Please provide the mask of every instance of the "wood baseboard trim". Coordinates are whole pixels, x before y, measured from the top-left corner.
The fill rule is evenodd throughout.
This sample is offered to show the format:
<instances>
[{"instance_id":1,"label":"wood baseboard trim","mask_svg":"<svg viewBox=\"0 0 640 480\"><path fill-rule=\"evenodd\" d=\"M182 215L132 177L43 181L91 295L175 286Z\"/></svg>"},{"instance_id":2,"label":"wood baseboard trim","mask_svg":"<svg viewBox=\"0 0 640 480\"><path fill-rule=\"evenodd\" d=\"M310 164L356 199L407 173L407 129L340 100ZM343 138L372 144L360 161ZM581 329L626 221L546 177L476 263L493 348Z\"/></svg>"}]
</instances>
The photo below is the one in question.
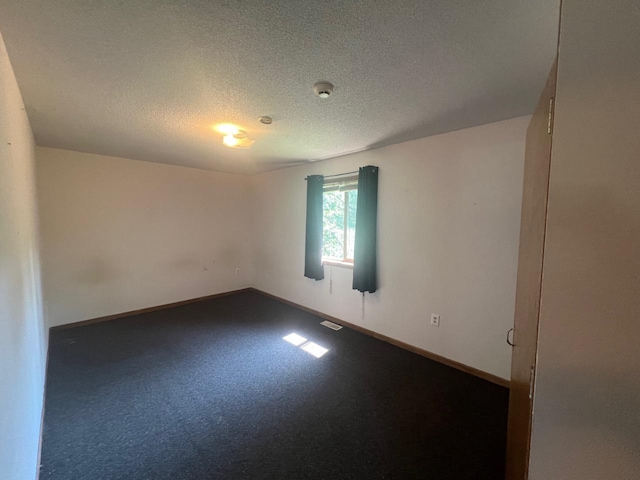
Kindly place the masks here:
<instances>
[{"instance_id":1,"label":"wood baseboard trim","mask_svg":"<svg viewBox=\"0 0 640 480\"><path fill-rule=\"evenodd\" d=\"M64 330L83 326L98 323L109 321L125 317L162 310L209 300L213 299L241 293L253 290L247 287L241 289L200 297L185 300L131 311L80 321L67 324L51 327L50 331Z\"/></svg>"},{"instance_id":2,"label":"wood baseboard trim","mask_svg":"<svg viewBox=\"0 0 640 480\"><path fill-rule=\"evenodd\" d=\"M417 354L429 359L483 379L506 388L510 388L510 381L505 379L433 353L387 336L318 311L255 288L250 288L250 290L317 316L349 328Z\"/></svg>"}]
</instances>

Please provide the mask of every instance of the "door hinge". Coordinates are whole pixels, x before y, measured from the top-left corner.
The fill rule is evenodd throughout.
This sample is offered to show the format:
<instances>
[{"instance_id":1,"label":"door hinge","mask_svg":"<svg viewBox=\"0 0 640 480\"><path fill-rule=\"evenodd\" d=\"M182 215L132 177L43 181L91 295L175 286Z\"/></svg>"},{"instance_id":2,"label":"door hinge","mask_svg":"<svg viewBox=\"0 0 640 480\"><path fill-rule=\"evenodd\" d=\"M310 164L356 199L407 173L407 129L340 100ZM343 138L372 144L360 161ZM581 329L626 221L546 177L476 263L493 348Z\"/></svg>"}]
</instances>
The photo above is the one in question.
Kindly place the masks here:
<instances>
[{"instance_id":1,"label":"door hinge","mask_svg":"<svg viewBox=\"0 0 640 480\"><path fill-rule=\"evenodd\" d=\"M529 399L532 399L533 395L534 386L535 372L535 367L533 366L531 367L530 376L529 396Z\"/></svg>"},{"instance_id":2,"label":"door hinge","mask_svg":"<svg viewBox=\"0 0 640 480\"><path fill-rule=\"evenodd\" d=\"M549 100L548 124L547 133L551 134L553 130L553 126L554 106L554 97L551 97Z\"/></svg>"}]
</instances>

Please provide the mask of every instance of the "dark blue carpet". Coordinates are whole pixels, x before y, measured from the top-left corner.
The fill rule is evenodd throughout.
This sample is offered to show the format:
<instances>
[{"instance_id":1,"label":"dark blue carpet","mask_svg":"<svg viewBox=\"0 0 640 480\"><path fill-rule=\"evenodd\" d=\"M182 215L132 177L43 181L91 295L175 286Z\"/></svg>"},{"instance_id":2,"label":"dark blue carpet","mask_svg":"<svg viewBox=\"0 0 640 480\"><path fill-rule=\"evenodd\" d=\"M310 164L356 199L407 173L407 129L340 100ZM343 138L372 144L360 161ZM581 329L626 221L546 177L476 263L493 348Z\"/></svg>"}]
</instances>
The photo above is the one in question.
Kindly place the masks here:
<instances>
[{"instance_id":1,"label":"dark blue carpet","mask_svg":"<svg viewBox=\"0 0 640 480\"><path fill-rule=\"evenodd\" d=\"M71 480L130 479L452 479L495 480L504 478L508 390L346 328L336 332L320 325L320 318L252 292L117 320L51 333L41 479ZM281 339L293 331L330 349L320 360Z\"/></svg>"}]
</instances>

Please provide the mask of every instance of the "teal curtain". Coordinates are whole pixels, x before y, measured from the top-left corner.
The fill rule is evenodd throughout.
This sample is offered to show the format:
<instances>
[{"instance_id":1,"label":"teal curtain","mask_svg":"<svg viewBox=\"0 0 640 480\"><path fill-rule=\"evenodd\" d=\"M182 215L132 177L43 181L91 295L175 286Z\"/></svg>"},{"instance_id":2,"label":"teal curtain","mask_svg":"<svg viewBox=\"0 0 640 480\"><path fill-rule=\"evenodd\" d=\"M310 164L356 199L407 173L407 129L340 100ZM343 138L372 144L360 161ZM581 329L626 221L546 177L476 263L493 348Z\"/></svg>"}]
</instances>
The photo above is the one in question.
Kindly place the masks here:
<instances>
[{"instance_id":1,"label":"teal curtain","mask_svg":"<svg viewBox=\"0 0 640 480\"><path fill-rule=\"evenodd\" d=\"M305 251L305 267L304 276L310 278L321 281L324 277L324 271L322 263L323 221L323 193L324 177L321 175L312 175L307 177L307 197L306 228Z\"/></svg>"},{"instance_id":2,"label":"teal curtain","mask_svg":"<svg viewBox=\"0 0 640 480\"><path fill-rule=\"evenodd\" d=\"M377 211L378 189L378 178L379 168L375 166L368 166L359 168L358 185L358 194L356 222L353 280L353 289L363 292L375 292L377 288Z\"/></svg>"}]
</instances>

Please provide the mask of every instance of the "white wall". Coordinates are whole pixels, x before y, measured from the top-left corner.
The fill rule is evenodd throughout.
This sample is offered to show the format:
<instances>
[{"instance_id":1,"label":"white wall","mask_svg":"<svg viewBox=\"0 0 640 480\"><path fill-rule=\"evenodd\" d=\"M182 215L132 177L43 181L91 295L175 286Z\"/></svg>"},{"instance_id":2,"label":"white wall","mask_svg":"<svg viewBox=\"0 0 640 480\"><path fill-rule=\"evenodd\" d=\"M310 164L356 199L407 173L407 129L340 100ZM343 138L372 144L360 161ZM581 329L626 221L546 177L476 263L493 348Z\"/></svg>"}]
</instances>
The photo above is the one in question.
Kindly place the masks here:
<instances>
[{"instance_id":1,"label":"white wall","mask_svg":"<svg viewBox=\"0 0 640 480\"><path fill-rule=\"evenodd\" d=\"M32 480L36 477L42 409L47 336L43 324L40 294L40 275L34 171L33 138L21 96L1 36L0 39L0 479Z\"/></svg>"},{"instance_id":2,"label":"white wall","mask_svg":"<svg viewBox=\"0 0 640 480\"><path fill-rule=\"evenodd\" d=\"M51 326L73 322L241 288L249 285L504 378L510 378L511 351L504 338L513 321L525 134L529 117L515 119L282 170L248 177L47 148L36 148L43 248L44 297ZM351 289L352 270L327 266L325 281L315 282L303 277L306 174L329 174L352 170L370 163L381 167L379 212L380 290L365 297L363 314L362 296ZM432 312L443 316L440 328L429 327L428 318Z\"/></svg>"},{"instance_id":3,"label":"white wall","mask_svg":"<svg viewBox=\"0 0 640 480\"><path fill-rule=\"evenodd\" d=\"M640 5L637 0L595 1L563 0L562 21L545 255L530 473L531 480L638 479L640 474L640 219Z\"/></svg>"},{"instance_id":4,"label":"white wall","mask_svg":"<svg viewBox=\"0 0 640 480\"><path fill-rule=\"evenodd\" d=\"M383 334L503 378L510 378L511 350L505 340L508 329L513 327L525 137L529 116L417 140L325 161L252 176L255 209L254 254L256 288ZM325 280L317 282L303 277L306 187L305 176L309 174L331 174L354 170L368 164L379 165L379 291L365 296L363 317L362 295L351 289L352 271L341 267L325 267ZM441 314L441 327L429 326L430 313Z\"/></svg>"},{"instance_id":5,"label":"white wall","mask_svg":"<svg viewBox=\"0 0 640 480\"><path fill-rule=\"evenodd\" d=\"M242 176L62 150L38 147L36 151L43 248L43 291L51 326L80 321L247 287L251 281L248 180Z\"/></svg>"}]
</instances>

